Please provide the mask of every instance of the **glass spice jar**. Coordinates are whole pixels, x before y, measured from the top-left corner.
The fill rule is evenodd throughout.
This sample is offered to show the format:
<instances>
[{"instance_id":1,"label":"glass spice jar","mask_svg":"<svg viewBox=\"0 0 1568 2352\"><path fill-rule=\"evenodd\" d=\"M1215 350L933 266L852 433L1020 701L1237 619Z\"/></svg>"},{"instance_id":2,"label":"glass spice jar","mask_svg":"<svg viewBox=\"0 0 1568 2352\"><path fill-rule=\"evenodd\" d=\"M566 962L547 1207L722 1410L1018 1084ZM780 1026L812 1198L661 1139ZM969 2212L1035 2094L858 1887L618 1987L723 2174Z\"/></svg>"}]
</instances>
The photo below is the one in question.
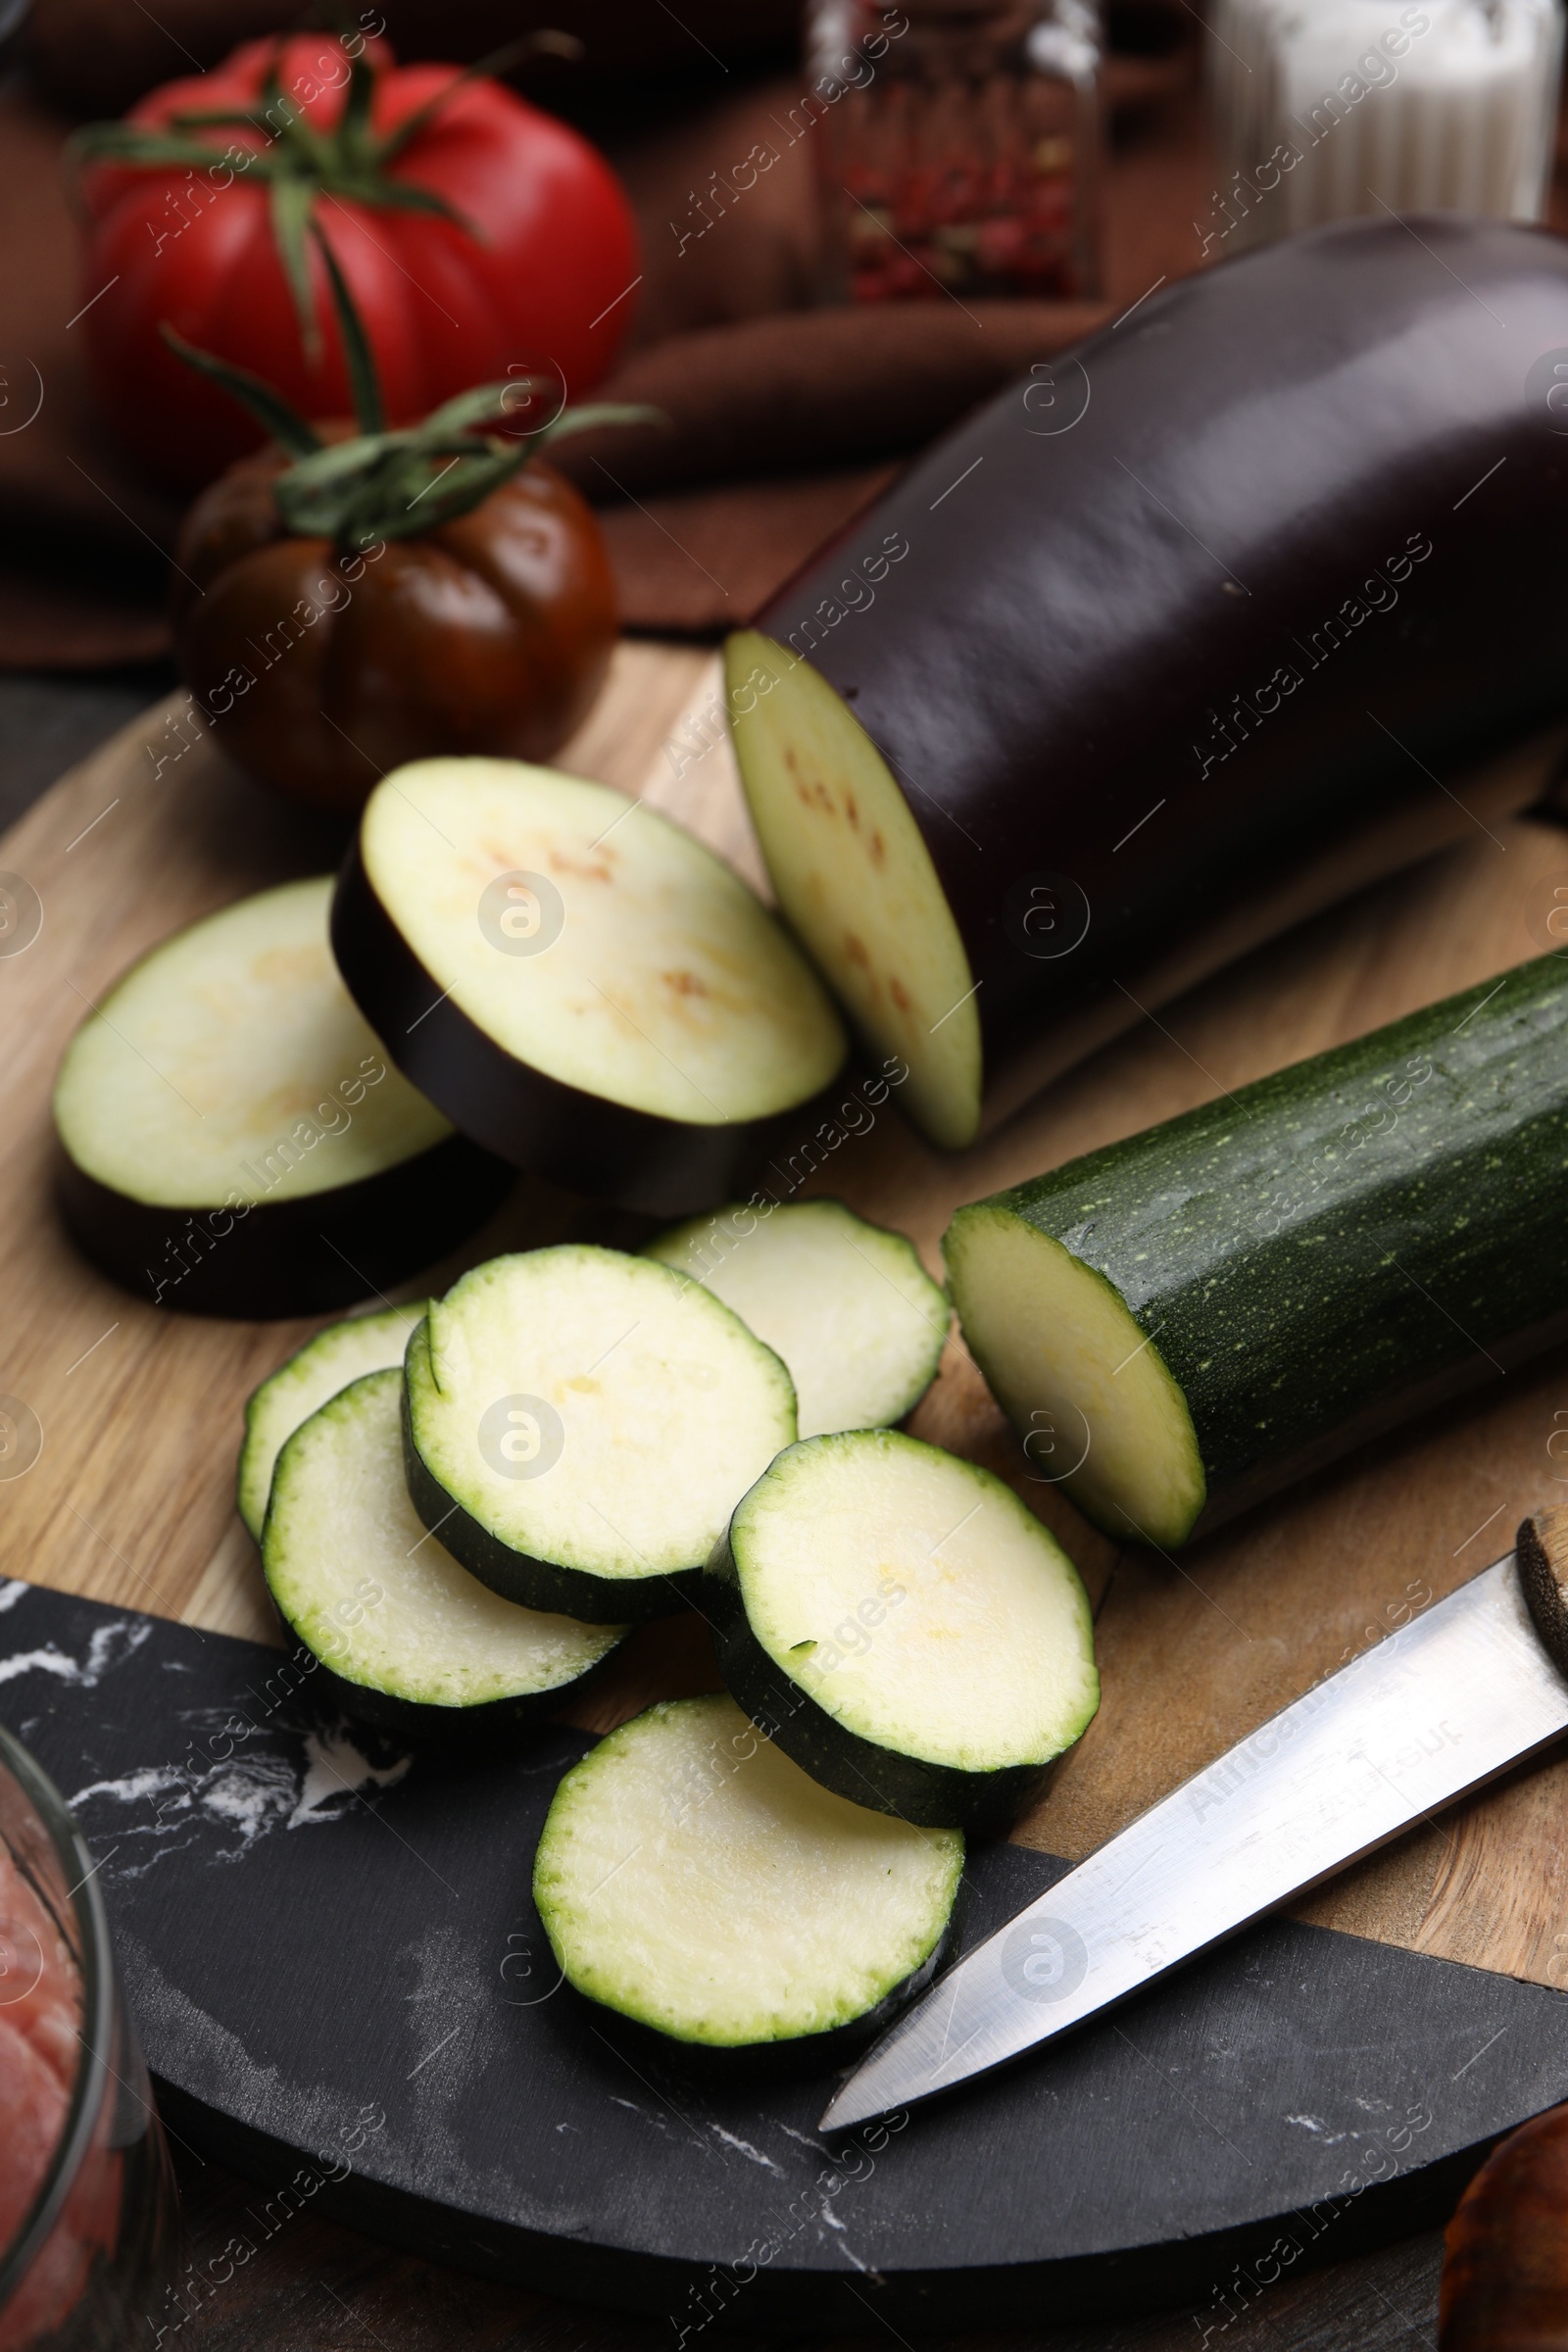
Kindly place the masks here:
<instances>
[{"instance_id":1,"label":"glass spice jar","mask_svg":"<svg viewBox=\"0 0 1568 2352\"><path fill-rule=\"evenodd\" d=\"M174 2249L177 2222L172 2174L146 2077L118 1986L111 1939L93 1864L57 1791L22 1746L0 1730L0 2352L117 2352L148 2339L153 2306Z\"/></svg>"},{"instance_id":2,"label":"glass spice jar","mask_svg":"<svg viewBox=\"0 0 1568 2352\"><path fill-rule=\"evenodd\" d=\"M822 300L873 301L976 296L1082 298L1099 292L1100 73L1102 43L1097 0L906 0L891 8L860 0L812 0L807 11L806 57L823 218Z\"/></svg>"}]
</instances>

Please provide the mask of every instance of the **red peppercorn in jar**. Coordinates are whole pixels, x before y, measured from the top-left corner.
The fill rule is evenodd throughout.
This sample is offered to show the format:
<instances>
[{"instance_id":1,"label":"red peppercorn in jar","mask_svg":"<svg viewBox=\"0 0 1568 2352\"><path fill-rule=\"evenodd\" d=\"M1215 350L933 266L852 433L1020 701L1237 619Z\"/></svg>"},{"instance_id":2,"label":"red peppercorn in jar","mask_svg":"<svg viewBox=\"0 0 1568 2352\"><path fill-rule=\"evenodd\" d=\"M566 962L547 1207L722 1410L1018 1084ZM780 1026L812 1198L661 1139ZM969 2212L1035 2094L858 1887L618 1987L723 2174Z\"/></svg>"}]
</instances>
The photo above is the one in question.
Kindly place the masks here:
<instances>
[{"instance_id":1,"label":"red peppercorn in jar","mask_svg":"<svg viewBox=\"0 0 1568 2352\"><path fill-rule=\"evenodd\" d=\"M788 117L791 134L812 138L824 210L824 298L867 301L975 296L1084 297L1099 292L1098 191L1101 131L1099 16L1092 0L906 0L891 8L862 0L813 0L807 19L807 91Z\"/></svg>"}]
</instances>

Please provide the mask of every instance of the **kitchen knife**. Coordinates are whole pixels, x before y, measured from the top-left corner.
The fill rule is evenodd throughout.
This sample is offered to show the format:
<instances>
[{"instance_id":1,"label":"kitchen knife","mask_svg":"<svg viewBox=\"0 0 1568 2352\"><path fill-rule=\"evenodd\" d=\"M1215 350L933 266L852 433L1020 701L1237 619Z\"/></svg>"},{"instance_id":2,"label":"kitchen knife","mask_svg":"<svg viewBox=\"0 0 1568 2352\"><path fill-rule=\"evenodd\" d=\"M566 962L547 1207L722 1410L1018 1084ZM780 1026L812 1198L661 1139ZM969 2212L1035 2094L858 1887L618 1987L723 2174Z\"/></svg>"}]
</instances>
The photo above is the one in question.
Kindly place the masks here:
<instances>
[{"instance_id":1,"label":"kitchen knife","mask_svg":"<svg viewBox=\"0 0 1568 2352\"><path fill-rule=\"evenodd\" d=\"M878 2041L824 2112L822 2130L844 2129L947 2089L1051 2041L1505 1770L1568 1729L1568 1506L1524 1520L1513 1551L1284 1709L1120 1833L956 1965Z\"/></svg>"}]
</instances>

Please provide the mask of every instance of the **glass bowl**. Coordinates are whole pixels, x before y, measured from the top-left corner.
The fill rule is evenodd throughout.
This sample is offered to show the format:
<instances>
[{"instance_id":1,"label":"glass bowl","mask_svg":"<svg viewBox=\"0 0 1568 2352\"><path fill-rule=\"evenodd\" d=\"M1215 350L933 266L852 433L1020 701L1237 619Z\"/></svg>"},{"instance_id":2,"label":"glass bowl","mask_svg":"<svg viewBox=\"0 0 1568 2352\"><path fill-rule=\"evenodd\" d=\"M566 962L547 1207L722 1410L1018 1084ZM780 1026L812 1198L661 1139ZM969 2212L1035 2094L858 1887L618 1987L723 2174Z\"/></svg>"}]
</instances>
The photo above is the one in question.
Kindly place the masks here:
<instances>
[{"instance_id":1,"label":"glass bowl","mask_svg":"<svg viewBox=\"0 0 1568 2352\"><path fill-rule=\"evenodd\" d=\"M0 1730L0 2352L119 2352L157 2330L153 2309L169 2271L176 2236L175 2196L164 2139L117 1980L111 1938L93 1864L58 1791L20 1743Z\"/></svg>"}]
</instances>

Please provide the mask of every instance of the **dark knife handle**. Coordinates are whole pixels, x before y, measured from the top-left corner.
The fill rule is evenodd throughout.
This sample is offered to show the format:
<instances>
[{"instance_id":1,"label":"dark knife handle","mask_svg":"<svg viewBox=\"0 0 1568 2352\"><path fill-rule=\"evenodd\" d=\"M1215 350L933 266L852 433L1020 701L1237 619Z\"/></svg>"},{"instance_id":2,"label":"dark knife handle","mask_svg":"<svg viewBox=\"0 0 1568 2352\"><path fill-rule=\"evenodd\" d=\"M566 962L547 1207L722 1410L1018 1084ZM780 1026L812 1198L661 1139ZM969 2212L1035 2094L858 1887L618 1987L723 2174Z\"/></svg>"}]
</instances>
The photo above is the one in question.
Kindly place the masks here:
<instances>
[{"instance_id":1,"label":"dark knife handle","mask_svg":"<svg viewBox=\"0 0 1568 2352\"><path fill-rule=\"evenodd\" d=\"M1522 1587L1538 1634L1558 1670L1568 1676L1568 1507L1552 1505L1523 1520L1516 1535L1516 1558Z\"/></svg>"}]
</instances>

